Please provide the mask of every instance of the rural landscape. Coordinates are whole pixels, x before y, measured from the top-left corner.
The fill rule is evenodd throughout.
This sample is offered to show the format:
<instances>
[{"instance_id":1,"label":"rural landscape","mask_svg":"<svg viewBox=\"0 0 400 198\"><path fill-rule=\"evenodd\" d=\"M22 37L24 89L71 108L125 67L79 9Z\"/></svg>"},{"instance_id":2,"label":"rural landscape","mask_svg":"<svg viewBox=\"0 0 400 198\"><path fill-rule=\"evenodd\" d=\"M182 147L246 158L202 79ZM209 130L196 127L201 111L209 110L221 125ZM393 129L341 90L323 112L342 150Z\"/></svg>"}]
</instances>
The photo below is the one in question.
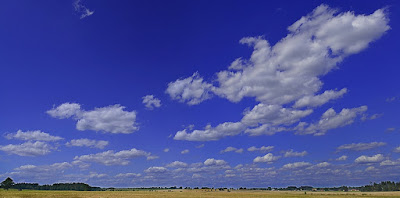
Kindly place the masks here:
<instances>
[{"instance_id":1,"label":"rural landscape","mask_svg":"<svg viewBox=\"0 0 400 198\"><path fill-rule=\"evenodd\" d=\"M179 197L183 198L230 197L325 198L376 197L389 198L400 197L400 57L400 0L357 0L335 1L313 0L300 1L288 0L89 0L1 0L0 5L0 106L0 198L46 198L65 197L78 198Z\"/></svg>"}]
</instances>

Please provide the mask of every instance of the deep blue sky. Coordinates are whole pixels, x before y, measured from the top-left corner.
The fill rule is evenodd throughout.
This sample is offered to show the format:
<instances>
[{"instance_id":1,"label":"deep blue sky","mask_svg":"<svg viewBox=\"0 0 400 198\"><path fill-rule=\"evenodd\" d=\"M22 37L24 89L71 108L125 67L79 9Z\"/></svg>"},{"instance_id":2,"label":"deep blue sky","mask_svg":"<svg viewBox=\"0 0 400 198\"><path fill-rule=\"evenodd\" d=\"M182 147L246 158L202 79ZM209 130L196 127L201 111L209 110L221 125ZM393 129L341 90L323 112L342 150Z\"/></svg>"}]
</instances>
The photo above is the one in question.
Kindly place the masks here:
<instances>
[{"instance_id":1,"label":"deep blue sky","mask_svg":"<svg viewBox=\"0 0 400 198\"><path fill-rule=\"evenodd\" d=\"M0 1L0 135L0 177L13 177L16 182L30 182L49 183L67 181L81 181L100 186L167 186L171 185L198 186L272 186L303 185L326 186L367 184L371 181L398 180L400 167L400 150L398 140L400 136L399 114L400 110L399 47L399 4L395 1L308 1L102 1L21 1ZM318 90L299 95L287 102L265 100L256 98L264 94L279 94L285 86L276 91L248 94L237 101L229 100L228 88L222 88L216 72L225 71L236 58L249 59L254 47L238 43L242 38L262 36L273 47L289 34L288 27L321 5L329 6L322 14L338 9L330 18L339 17L346 13L355 17L370 16L377 10L384 9L376 24L361 24L365 29L359 33L336 29L345 40L344 44L351 48L354 40L365 40L369 45L348 54L344 48L336 55L332 46L338 43L334 26L320 42L334 41L328 45L330 58L343 56L343 61L335 62L327 73L314 75L323 83ZM286 123L273 123L276 113L255 125L242 124L241 119L258 104L273 105L295 112L293 104L304 96L320 95L328 90L338 91L345 88L347 93L317 106L306 106L296 109L300 111L313 110L310 114ZM369 110L360 110L341 124L337 122L322 135L308 134L297 127L300 121L317 125L322 114L332 107L338 113L344 109L352 111L365 105ZM190 98L179 100L183 92L166 90L180 80L189 78L196 72L194 79L211 88L202 89L191 83L185 84L190 91L204 91L210 93L197 104L189 104ZM212 128L218 137L190 139L193 130L203 130L208 124L215 127L225 122L238 122L241 127L234 135L226 136L230 132ZM283 131L268 135L251 136L246 130L270 123L274 127L284 127ZM69 116L52 114L61 104L80 104L80 110ZM258 72L248 78L269 90L274 84L263 83L266 77ZM147 94L159 99L161 104L147 108L142 101ZM290 55L275 64L284 67L285 61L294 69L299 61L291 61ZM275 146L267 151L247 151L251 147ZM43 133L63 138L58 140L38 139ZM95 148L87 142L108 141L108 145ZM243 152L222 152L226 147L243 148ZM93 115L99 108L108 108L110 114ZM257 162L256 157L266 157L269 153L276 158ZM71 146L71 140L84 139L85 144ZM298 31L298 35L309 30L305 23ZM185 129L186 137L180 138L175 134ZM40 172L44 170L60 177L55 178ZM115 154L128 149L133 155ZM299 72L308 68L291 75L302 83ZM180 169L169 163L182 161ZM279 56L277 52L269 55L270 61ZM116 160L111 164L104 164L106 158ZM305 88L289 92L295 96ZM120 130L118 126L128 124L127 130ZM298 156L290 158L291 148ZM247 67L258 65L249 60ZM315 68L326 68L325 64L318 64ZM342 156L347 156L346 160L335 160ZM76 122L88 121L79 127ZM145 159L150 156L158 156L158 159ZM291 49L288 43L281 48ZM146 153L138 154L133 148ZM316 32L315 40L321 39ZM85 12L93 12L85 17ZM121 105L123 109L111 105ZM188 148L188 153L180 154ZM323 23L316 26L322 29ZM103 123L111 124L107 128ZM30 137L17 136L23 134Z\"/></svg>"}]
</instances>

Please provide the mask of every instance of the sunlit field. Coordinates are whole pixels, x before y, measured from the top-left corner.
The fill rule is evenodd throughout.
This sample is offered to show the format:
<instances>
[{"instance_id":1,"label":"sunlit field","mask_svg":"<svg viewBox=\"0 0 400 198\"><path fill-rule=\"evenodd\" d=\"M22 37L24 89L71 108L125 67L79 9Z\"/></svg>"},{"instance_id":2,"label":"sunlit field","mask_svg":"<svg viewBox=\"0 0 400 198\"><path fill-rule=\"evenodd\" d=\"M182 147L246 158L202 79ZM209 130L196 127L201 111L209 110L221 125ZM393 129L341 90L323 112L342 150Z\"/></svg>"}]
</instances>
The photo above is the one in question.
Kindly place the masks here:
<instances>
[{"instance_id":1,"label":"sunlit field","mask_svg":"<svg viewBox=\"0 0 400 198\"><path fill-rule=\"evenodd\" d=\"M5 191L0 189L0 198L6 197L7 198L12 197L35 198L50 198L59 197L78 198L82 197L97 198L113 198L115 197L120 198L143 197L147 198L158 197L198 198L217 197L265 197L290 198L305 197L324 198L339 197L343 198L352 197L381 197L383 198L388 197L392 198L396 197L400 197L400 192L305 192L290 192L282 191L278 192L270 191L248 191L244 190L227 192L195 190L174 190L170 191L166 190L152 191L37 191L25 190L21 191L13 190Z\"/></svg>"}]
</instances>

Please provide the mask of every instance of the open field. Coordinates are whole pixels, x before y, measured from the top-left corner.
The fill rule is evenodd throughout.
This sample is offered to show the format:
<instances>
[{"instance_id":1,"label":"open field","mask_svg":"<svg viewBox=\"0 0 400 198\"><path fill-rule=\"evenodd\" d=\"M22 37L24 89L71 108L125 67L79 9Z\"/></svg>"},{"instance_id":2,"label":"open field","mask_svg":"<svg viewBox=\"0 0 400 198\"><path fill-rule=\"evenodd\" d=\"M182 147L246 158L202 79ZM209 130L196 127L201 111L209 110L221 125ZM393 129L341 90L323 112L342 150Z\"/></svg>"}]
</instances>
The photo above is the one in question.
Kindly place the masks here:
<instances>
[{"instance_id":1,"label":"open field","mask_svg":"<svg viewBox=\"0 0 400 198\"><path fill-rule=\"evenodd\" d=\"M400 192L307 192L307 195L303 192L288 192L280 191L282 192L264 191L243 191L221 192L209 192L198 190L176 190L168 192L169 191L91 191L33 191L29 190L19 191L14 190L6 191L0 190L0 198L57 198L61 197L76 198L86 197L91 198L137 198L141 197L148 198L163 197L170 198L168 197L187 198L206 198L217 197L226 198L230 197L237 198L241 197L252 198L266 197L287 198L301 198L305 197L320 198L329 198L338 197L342 198L359 197L370 197L389 198L400 197Z\"/></svg>"}]
</instances>

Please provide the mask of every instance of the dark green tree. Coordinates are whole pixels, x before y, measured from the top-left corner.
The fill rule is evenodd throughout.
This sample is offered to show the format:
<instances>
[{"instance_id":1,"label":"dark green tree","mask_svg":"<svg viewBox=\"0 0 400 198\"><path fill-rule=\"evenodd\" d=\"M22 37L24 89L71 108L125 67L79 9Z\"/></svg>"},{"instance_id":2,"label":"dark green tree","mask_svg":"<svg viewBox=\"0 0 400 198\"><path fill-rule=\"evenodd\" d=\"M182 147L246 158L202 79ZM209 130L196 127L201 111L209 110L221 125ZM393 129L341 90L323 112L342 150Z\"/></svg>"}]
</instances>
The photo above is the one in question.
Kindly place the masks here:
<instances>
[{"instance_id":1,"label":"dark green tree","mask_svg":"<svg viewBox=\"0 0 400 198\"><path fill-rule=\"evenodd\" d=\"M9 177L2 182L1 183L1 187L7 190L13 186L15 184L13 180Z\"/></svg>"}]
</instances>

